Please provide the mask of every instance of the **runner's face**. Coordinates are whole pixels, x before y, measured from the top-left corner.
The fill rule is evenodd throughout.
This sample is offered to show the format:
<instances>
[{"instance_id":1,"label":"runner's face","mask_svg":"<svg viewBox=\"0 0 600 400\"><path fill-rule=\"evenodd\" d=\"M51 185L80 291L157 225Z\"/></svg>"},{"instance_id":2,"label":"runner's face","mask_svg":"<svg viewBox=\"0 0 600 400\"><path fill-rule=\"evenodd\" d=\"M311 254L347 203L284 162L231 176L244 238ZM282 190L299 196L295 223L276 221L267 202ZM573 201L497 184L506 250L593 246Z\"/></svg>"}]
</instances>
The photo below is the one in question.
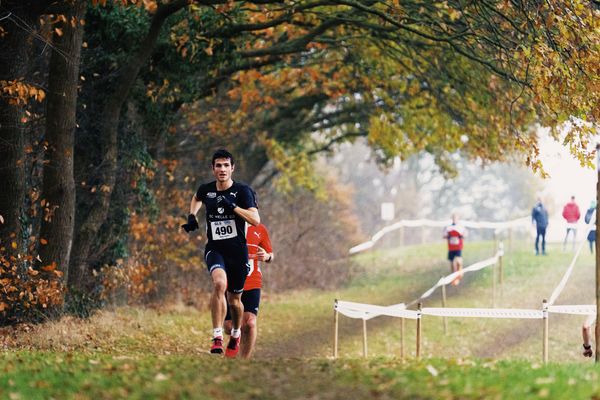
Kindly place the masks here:
<instances>
[{"instance_id":1,"label":"runner's face","mask_svg":"<svg viewBox=\"0 0 600 400\"><path fill-rule=\"evenodd\" d=\"M218 182L227 182L231 179L234 168L229 158L219 158L214 161L213 168L213 173L215 177Z\"/></svg>"}]
</instances>

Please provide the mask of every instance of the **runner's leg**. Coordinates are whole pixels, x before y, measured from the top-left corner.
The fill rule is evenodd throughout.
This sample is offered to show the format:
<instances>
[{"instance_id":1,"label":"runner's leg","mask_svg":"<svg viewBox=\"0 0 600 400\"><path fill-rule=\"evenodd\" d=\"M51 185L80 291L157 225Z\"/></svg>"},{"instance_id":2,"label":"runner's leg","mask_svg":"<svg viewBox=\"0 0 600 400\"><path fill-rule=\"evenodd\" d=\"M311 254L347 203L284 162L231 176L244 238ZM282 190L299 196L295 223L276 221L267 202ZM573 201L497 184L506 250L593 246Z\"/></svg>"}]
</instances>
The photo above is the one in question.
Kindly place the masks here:
<instances>
[{"instance_id":1,"label":"runner's leg","mask_svg":"<svg viewBox=\"0 0 600 400\"><path fill-rule=\"evenodd\" d=\"M253 352L256 340L257 334L257 316L250 312L244 312L244 316L242 324L242 337L241 341L240 348L241 357L246 359L250 358Z\"/></svg>"},{"instance_id":2,"label":"runner's leg","mask_svg":"<svg viewBox=\"0 0 600 400\"><path fill-rule=\"evenodd\" d=\"M222 268L217 268L212 271L211 275L213 283L213 290L210 301L211 313L213 328L222 328L223 326L227 308L226 303L225 293L227 286L227 280L225 272Z\"/></svg>"}]
</instances>

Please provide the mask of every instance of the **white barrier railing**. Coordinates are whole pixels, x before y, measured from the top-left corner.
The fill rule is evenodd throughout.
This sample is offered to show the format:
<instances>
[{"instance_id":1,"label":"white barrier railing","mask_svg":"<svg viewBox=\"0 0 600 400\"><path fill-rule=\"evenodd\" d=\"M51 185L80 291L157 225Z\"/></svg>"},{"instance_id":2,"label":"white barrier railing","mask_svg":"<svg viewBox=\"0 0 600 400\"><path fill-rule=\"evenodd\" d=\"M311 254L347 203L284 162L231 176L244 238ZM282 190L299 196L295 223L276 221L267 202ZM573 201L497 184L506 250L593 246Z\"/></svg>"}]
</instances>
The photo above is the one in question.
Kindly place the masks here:
<instances>
[{"instance_id":1,"label":"white barrier railing","mask_svg":"<svg viewBox=\"0 0 600 400\"><path fill-rule=\"evenodd\" d=\"M373 235L370 240L357 245L349 249L349 254L355 254L370 249L386 234L405 227L444 227L449 225L448 221L444 221L425 219L420 219L416 220L401 220L385 227L380 230ZM497 231L517 227L531 227L531 217L524 217L505 222L471 221L460 221L464 227L472 229L493 229Z\"/></svg>"},{"instance_id":2,"label":"white barrier railing","mask_svg":"<svg viewBox=\"0 0 600 400\"><path fill-rule=\"evenodd\" d=\"M582 241L578 247L576 252L573 258L561 280L552 293L548 302L548 306L552 306L564 289L569 279L582 249L586 241ZM595 228L595 224L593 225L589 225L585 233L584 237L587 237L589 232ZM595 211L590 221L595 221Z\"/></svg>"},{"instance_id":3,"label":"white barrier railing","mask_svg":"<svg viewBox=\"0 0 600 400\"><path fill-rule=\"evenodd\" d=\"M571 275L584 243L582 241L561 280L552 293L549 301L543 301L541 310L529 309L494 308L421 308L420 301L430 296L437 288L446 286L459 276L466 273L480 270L501 261L503 255L502 246L494 257L479 262L441 278L435 285L424 293L417 299L407 304L401 303L389 306L383 306L336 300L334 305L335 321L334 356L337 356L338 313L363 320L363 347L365 357L367 352L366 333L366 321L377 316L389 316L417 320L417 335L416 353L418 358L420 353L421 327L421 316L426 315L438 317L510 318L515 319L542 319L544 323L543 345L543 361L548 362L548 313L555 313L577 315L595 315L597 310L595 305L553 305L563 291ZM386 228L373 236L371 247L384 234L401 226L410 226L405 222L422 224L413 226L424 226L423 221L434 223L439 222L426 220L403 221ZM507 226L517 222L522 223L524 218L506 223L498 223L499 226ZM418 310L411 310L405 309L418 301ZM593 224L588 227L586 233L595 228Z\"/></svg>"},{"instance_id":4,"label":"white barrier railing","mask_svg":"<svg viewBox=\"0 0 600 400\"><path fill-rule=\"evenodd\" d=\"M503 256L503 251L504 250L500 249L495 256L489 259L481 261L464 268L460 271L456 271L446 276L441 278L435 285L420 296L419 299L413 301L407 304L411 305L416 303L420 300L424 299L432 295L437 288L447 285L454 281L457 278L465 274L465 273L474 272L495 264L499 261L499 258Z\"/></svg>"}]
</instances>

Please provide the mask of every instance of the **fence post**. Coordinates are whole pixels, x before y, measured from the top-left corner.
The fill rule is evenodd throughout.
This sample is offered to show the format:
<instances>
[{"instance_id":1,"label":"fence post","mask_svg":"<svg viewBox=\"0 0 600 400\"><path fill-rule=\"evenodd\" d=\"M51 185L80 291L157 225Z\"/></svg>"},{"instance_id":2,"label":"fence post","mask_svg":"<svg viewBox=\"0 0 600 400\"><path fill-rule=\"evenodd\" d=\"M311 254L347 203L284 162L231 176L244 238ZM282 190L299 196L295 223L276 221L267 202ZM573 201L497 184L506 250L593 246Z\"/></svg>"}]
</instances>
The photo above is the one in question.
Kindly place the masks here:
<instances>
[{"instance_id":1,"label":"fence post","mask_svg":"<svg viewBox=\"0 0 600 400\"><path fill-rule=\"evenodd\" d=\"M339 314L337 308L338 299L335 299L334 306L334 327L333 348L333 359L337 358L338 354L338 328L339 324L338 322L339 318Z\"/></svg>"},{"instance_id":2,"label":"fence post","mask_svg":"<svg viewBox=\"0 0 600 400\"><path fill-rule=\"evenodd\" d=\"M446 303L446 286L445 284L441 286L442 306L444 308L446 308L447 304ZM444 316L442 317L443 323L443 331L446 336L448 328L447 324L447 320L446 316Z\"/></svg>"},{"instance_id":3,"label":"fence post","mask_svg":"<svg viewBox=\"0 0 600 400\"><path fill-rule=\"evenodd\" d=\"M496 306L496 263L492 264L491 277L492 275L492 308L495 308Z\"/></svg>"},{"instance_id":4,"label":"fence post","mask_svg":"<svg viewBox=\"0 0 600 400\"><path fill-rule=\"evenodd\" d=\"M403 247L404 243L404 226L401 226L400 228L399 237L399 241L400 247Z\"/></svg>"},{"instance_id":5,"label":"fence post","mask_svg":"<svg viewBox=\"0 0 600 400\"><path fill-rule=\"evenodd\" d=\"M416 358L418 359L420 358L421 348L421 338L422 330L421 311L422 307L421 303L418 303L418 309L417 307L418 313L417 312L416 343Z\"/></svg>"},{"instance_id":6,"label":"fence post","mask_svg":"<svg viewBox=\"0 0 600 400\"><path fill-rule=\"evenodd\" d=\"M401 360L404 360L404 318L400 318L400 356Z\"/></svg>"},{"instance_id":7,"label":"fence post","mask_svg":"<svg viewBox=\"0 0 600 400\"><path fill-rule=\"evenodd\" d=\"M497 239L497 235L496 230L494 230L493 235L493 239L494 251L493 249L494 255L497 251L497 244L498 246Z\"/></svg>"},{"instance_id":8,"label":"fence post","mask_svg":"<svg viewBox=\"0 0 600 400\"><path fill-rule=\"evenodd\" d=\"M501 291L502 294L503 280L503 262L504 250L504 246L502 242L501 241L499 248L499 258L498 262L499 268L499 280Z\"/></svg>"},{"instance_id":9,"label":"fence post","mask_svg":"<svg viewBox=\"0 0 600 400\"><path fill-rule=\"evenodd\" d=\"M367 353L367 320L363 318L363 357L365 357L366 358L368 354Z\"/></svg>"},{"instance_id":10,"label":"fence post","mask_svg":"<svg viewBox=\"0 0 600 400\"><path fill-rule=\"evenodd\" d=\"M543 363L548 363L548 343L549 329L548 312L547 301L545 298L543 301L543 310L542 308L543 314Z\"/></svg>"}]
</instances>

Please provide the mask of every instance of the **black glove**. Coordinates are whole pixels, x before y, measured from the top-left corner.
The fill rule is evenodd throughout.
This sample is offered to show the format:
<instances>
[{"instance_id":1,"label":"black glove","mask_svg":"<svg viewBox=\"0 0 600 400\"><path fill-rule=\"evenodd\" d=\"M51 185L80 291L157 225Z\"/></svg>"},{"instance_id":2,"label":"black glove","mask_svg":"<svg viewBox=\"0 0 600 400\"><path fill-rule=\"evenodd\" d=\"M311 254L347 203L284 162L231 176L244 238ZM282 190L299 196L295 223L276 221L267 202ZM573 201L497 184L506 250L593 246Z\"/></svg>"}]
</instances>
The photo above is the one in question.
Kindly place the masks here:
<instances>
[{"instance_id":1,"label":"black glove","mask_svg":"<svg viewBox=\"0 0 600 400\"><path fill-rule=\"evenodd\" d=\"M230 198L226 196L221 196L221 200L220 202L222 205L231 209L232 212L237 205L233 202L232 202Z\"/></svg>"},{"instance_id":2,"label":"black glove","mask_svg":"<svg viewBox=\"0 0 600 400\"><path fill-rule=\"evenodd\" d=\"M195 215L193 214L189 214L188 217L188 222L185 224L181 225L181 226L185 231L189 233L190 232L199 229L199 225Z\"/></svg>"}]
</instances>

